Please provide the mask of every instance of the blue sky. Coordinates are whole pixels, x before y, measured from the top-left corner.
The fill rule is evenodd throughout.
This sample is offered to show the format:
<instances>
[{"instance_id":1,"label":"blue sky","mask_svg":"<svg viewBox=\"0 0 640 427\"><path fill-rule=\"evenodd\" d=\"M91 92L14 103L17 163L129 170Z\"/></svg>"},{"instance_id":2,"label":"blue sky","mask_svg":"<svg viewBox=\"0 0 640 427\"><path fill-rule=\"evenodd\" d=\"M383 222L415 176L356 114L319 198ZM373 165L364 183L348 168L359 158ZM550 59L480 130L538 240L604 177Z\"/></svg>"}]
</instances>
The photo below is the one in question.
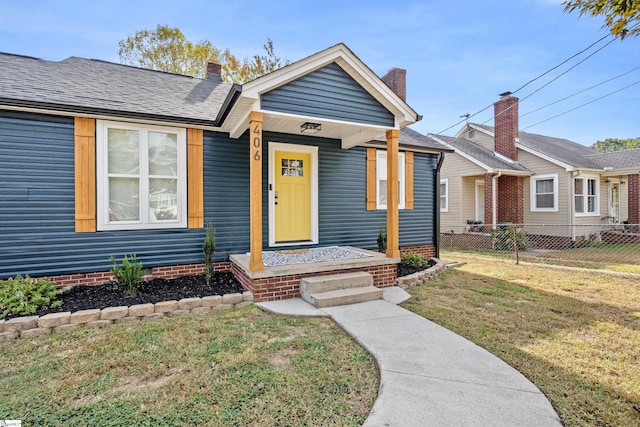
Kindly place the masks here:
<instances>
[{"instance_id":1,"label":"blue sky","mask_svg":"<svg viewBox=\"0 0 640 427\"><path fill-rule=\"evenodd\" d=\"M497 101L499 92L512 91L606 35L601 18L580 17L576 14L564 14L561 0L538 0L378 1L327 0L320 2L285 0L276 1L138 0L83 1L61 0L0 0L0 51L56 60L77 56L118 62L118 41L143 28L153 29L159 24L178 27L193 41L207 39L221 49L228 48L240 58L260 52L268 36L274 41L277 54L293 62L340 42L345 43L379 76L393 67L407 68L408 103L425 118L412 127L422 133L439 133L459 121L461 115L479 111ZM566 74L520 103L520 128L529 132L566 138L587 145L605 138L640 138L640 83L640 68L609 82L533 113L527 113L610 79L640 66L640 37L612 43ZM516 93L522 99L605 44L606 40L584 54ZM492 107L469 120L492 125ZM604 98L550 120L546 120L604 96ZM443 133L453 135L462 125L457 125ZM606 95L630 85L618 93Z\"/></svg>"}]
</instances>

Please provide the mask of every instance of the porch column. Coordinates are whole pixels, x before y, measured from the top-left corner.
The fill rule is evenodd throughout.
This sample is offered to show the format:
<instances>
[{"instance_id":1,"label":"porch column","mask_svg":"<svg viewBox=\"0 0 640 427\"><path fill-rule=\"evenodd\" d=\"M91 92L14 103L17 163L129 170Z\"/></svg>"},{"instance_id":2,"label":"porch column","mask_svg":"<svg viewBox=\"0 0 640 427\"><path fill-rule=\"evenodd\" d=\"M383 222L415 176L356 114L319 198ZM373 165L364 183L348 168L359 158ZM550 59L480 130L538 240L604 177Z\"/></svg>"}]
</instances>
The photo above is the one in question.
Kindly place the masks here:
<instances>
[{"instance_id":1,"label":"porch column","mask_svg":"<svg viewBox=\"0 0 640 427\"><path fill-rule=\"evenodd\" d=\"M249 270L252 272L264 271L264 265L262 259L262 136L263 114L260 112L251 112L249 116L250 144L250 255Z\"/></svg>"},{"instance_id":2,"label":"porch column","mask_svg":"<svg viewBox=\"0 0 640 427\"><path fill-rule=\"evenodd\" d=\"M396 258L400 257L399 244L399 224L398 193L399 189L398 182L398 170L399 130L390 130L386 132L387 146L387 247L386 256Z\"/></svg>"},{"instance_id":3,"label":"porch column","mask_svg":"<svg viewBox=\"0 0 640 427\"><path fill-rule=\"evenodd\" d=\"M493 211L494 213L494 191L493 184L494 186L493 174L489 173L484 175L485 188L484 211L484 224L493 224L494 222ZM485 232L489 232L491 228L489 225L489 227L485 226Z\"/></svg>"},{"instance_id":4,"label":"porch column","mask_svg":"<svg viewBox=\"0 0 640 427\"><path fill-rule=\"evenodd\" d=\"M640 174L631 174L627 176L628 194L628 224L640 224Z\"/></svg>"}]
</instances>

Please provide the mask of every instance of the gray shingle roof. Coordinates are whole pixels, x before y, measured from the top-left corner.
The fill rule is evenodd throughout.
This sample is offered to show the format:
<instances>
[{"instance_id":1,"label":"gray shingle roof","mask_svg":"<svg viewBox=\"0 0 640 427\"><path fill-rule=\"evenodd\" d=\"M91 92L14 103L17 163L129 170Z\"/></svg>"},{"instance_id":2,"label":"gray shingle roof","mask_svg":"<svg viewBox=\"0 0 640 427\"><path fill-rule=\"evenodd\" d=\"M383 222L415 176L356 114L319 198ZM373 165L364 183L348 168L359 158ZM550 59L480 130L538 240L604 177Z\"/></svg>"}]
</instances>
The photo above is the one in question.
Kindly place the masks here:
<instances>
[{"instance_id":1,"label":"gray shingle roof","mask_svg":"<svg viewBox=\"0 0 640 427\"><path fill-rule=\"evenodd\" d=\"M422 148L430 150L442 151L447 152L451 150L437 141L408 127L400 129L399 146ZM387 142L383 136L375 140L377 142Z\"/></svg>"},{"instance_id":2,"label":"gray shingle roof","mask_svg":"<svg viewBox=\"0 0 640 427\"><path fill-rule=\"evenodd\" d=\"M613 168L617 169L634 168L640 169L640 149L630 149L628 150L624 150L604 153L600 152L585 156L587 160L598 165L602 168Z\"/></svg>"},{"instance_id":3,"label":"gray shingle roof","mask_svg":"<svg viewBox=\"0 0 640 427\"><path fill-rule=\"evenodd\" d=\"M12 105L37 106L51 109L102 114L112 114L116 116L159 117L172 121L212 125L233 85L217 79L201 79L96 60L73 57L57 62L10 54L0 53L0 102Z\"/></svg>"},{"instance_id":4,"label":"gray shingle roof","mask_svg":"<svg viewBox=\"0 0 640 427\"><path fill-rule=\"evenodd\" d=\"M494 152L466 139L439 135L435 135L440 139L454 148L458 152L464 153L477 160L481 163L493 169L518 172L531 172L527 169L518 163L511 163L496 156Z\"/></svg>"},{"instance_id":5,"label":"gray shingle roof","mask_svg":"<svg viewBox=\"0 0 640 427\"><path fill-rule=\"evenodd\" d=\"M547 136L521 131L519 133L519 143L533 150L576 168L600 169L601 167L588 158L588 156L601 153L596 150L566 139ZM475 124L474 125L493 133L495 127L483 125Z\"/></svg>"}]
</instances>

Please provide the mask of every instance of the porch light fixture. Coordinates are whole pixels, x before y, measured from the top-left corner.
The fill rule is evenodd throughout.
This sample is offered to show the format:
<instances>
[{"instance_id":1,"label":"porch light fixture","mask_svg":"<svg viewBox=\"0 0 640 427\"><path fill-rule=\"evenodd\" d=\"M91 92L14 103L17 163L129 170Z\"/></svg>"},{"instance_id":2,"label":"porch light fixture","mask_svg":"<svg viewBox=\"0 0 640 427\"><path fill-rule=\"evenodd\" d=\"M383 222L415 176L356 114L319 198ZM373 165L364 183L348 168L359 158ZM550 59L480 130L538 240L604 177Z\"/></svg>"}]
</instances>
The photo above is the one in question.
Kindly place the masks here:
<instances>
[{"instance_id":1,"label":"porch light fixture","mask_svg":"<svg viewBox=\"0 0 640 427\"><path fill-rule=\"evenodd\" d=\"M319 123L306 122L302 124L300 129L301 133L310 134L315 134L321 131L322 127L320 123Z\"/></svg>"}]
</instances>

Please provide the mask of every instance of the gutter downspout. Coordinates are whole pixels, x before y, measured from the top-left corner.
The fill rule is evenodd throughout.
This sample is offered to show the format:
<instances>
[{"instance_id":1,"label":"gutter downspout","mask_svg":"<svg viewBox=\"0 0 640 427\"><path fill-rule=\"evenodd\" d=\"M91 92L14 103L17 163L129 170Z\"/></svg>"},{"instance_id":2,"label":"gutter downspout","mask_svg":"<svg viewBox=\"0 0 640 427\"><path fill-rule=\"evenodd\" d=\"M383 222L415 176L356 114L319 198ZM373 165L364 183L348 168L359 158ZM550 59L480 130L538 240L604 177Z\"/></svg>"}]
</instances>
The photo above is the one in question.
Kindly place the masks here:
<instances>
[{"instance_id":1,"label":"gutter downspout","mask_svg":"<svg viewBox=\"0 0 640 427\"><path fill-rule=\"evenodd\" d=\"M497 193L496 189L497 185L497 181L500 176L502 176L502 171L497 171L499 172L492 177L492 228L496 230L497 222Z\"/></svg>"},{"instance_id":2,"label":"gutter downspout","mask_svg":"<svg viewBox=\"0 0 640 427\"><path fill-rule=\"evenodd\" d=\"M435 253L435 257L439 259L440 255L439 253L440 245L440 196L439 192L440 186L440 172L445 156L444 152L440 152L438 156L438 161L437 166L435 170L435 181L434 186L438 189L437 194L434 205L435 206L434 219L434 231Z\"/></svg>"}]
</instances>

